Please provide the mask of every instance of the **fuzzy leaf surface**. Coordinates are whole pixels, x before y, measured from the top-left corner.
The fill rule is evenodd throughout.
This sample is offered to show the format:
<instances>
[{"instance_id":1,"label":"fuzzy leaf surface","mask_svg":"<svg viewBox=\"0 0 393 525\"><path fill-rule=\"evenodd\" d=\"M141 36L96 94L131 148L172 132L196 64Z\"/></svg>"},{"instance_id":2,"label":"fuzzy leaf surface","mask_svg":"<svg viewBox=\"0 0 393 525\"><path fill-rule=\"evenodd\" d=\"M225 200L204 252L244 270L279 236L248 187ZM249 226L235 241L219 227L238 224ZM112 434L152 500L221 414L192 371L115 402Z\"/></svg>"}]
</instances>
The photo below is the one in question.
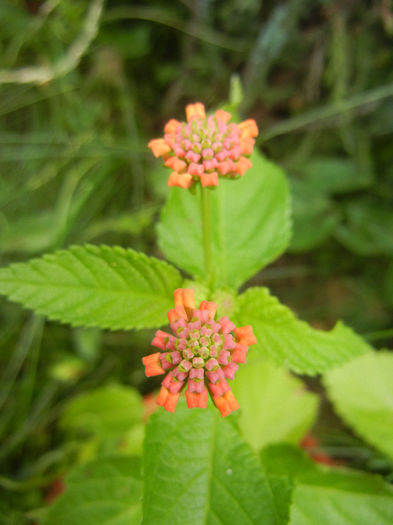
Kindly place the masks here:
<instances>
[{"instance_id":1,"label":"fuzzy leaf surface","mask_svg":"<svg viewBox=\"0 0 393 525\"><path fill-rule=\"evenodd\" d=\"M239 180L220 179L219 186L210 192L212 211L211 233L212 237L212 253L215 266L215 287L238 287L258 271L279 256L288 246L291 231L289 193L287 181L280 168L267 160L256 150L252 156L253 167ZM158 229L159 245L168 259L190 274L203 279L205 275L204 259L202 242L201 205L201 194L199 184L195 195L181 188L172 188L169 198L164 208Z\"/></svg>"},{"instance_id":2,"label":"fuzzy leaf surface","mask_svg":"<svg viewBox=\"0 0 393 525\"><path fill-rule=\"evenodd\" d=\"M294 483L294 489L290 520L290 525L354 525L390 525L393 514L393 488L387 484L378 476L366 474L353 470L338 468L330 468L316 465L298 449L287 445L272 445L262 451L262 462L269 473L279 475L286 474L292 478Z\"/></svg>"},{"instance_id":3,"label":"fuzzy leaf surface","mask_svg":"<svg viewBox=\"0 0 393 525\"><path fill-rule=\"evenodd\" d=\"M256 452L260 451L262 447L268 444L282 441L297 444L312 425L316 417L318 408L318 396L306 390L305 386L301 380L292 376L289 372L273 365L271 361L254 359L250 358L247 363L240 367L233 382L232 389L241 406L238 423L245 441L249 443Z\"/></svg>"},{"instance_id":4,"label":"fuzzy leaf surface","mask_svg":"<svg viewBox=\"0 0 393 525\"><path fill-rule=\"evenodd\" d=\"M329 397L332 401L337 412L347 424L351 426L359 435L378 448L393 459L393 354L389 352L372 352L326 374L324 380Z\"/></svg>"},{"instance_id":5,"label":"fuzzy leaf surface","mask_svg":"<svg viewBox=\"0 0 393 525\"><path fill-rule=\"evenodd\" d=\"M287 523L291 486L287 480L276 476L270 478L265 475L257 458L243 441L231 423L221 418L216 409L192 410L179 406L174 414L168 414L161 410L153 416L148 424L145 444L144 463L145 482L143 507L144 511L143 525L185 525L231 525L235 523L247 524L283 524Z\"/></svg>"},{"instance_id":6,"label":"fuzzy leaf surface","mask_svg":"<svg viewBox=\"0 0 393 525\"><path fill-rule=\"evenodd\" d=\"M0 269L0 293L46 317L76 326L94 326L105 329L123 329L157 327L166 323L166 312L172 305L173 290L181 285L182 279L178 271L165 262L128 249L117 247L87 245L77 246L22 263L13 264L8 267Z\"/></svg>"},{"instance_id":7,"label":"fuzzy leaf surface","mask_svg":"<svg viewBox=\"0 0 393 525\"><path fill-rule=\"evenodd\" d=\"M370 347L363 339L339 321L331 331L325 331L314 329L307 323L298 319L290 309L280 303L277 298L271 296L267 288L250 288L238 298L238 308L237 317L238 325L246 325L251 324L258 342L256 346L252 346L250 351L257 350L263 355L271 358L277 365L286 367L298 373L312 375L329 370L369 351Z\"/></svg>"},{"instance_id":8,"label":"fuzzy leaf surface","mask_svg":"<svg viewBox=\"0 0 393 525\"><path fill-rule=\"evenodd\" d=\"M142 483L140 469L140 459L123 456L101 459L78 467L66 478L66 490L55 502L50 508L43 521L43 525L124 525L137 524L141 522L141 509Z\"/></svg>"}]
</instances>

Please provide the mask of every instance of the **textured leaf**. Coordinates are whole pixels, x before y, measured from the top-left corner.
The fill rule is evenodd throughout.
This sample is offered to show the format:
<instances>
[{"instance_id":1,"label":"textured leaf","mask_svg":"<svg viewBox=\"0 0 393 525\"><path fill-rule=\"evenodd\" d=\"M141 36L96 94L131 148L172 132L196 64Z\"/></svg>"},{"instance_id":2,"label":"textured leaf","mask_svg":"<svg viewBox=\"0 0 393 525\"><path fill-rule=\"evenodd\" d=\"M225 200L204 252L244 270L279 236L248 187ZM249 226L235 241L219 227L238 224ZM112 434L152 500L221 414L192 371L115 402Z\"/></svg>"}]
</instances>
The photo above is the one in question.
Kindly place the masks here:
<instances>
[{"instance_id":1,"label":"textured leaf","mask_svg":"<svg viewBox=\"0 0 393 525\"><path fill-rule=\"evenodd\" d=\"M297 319L291 310L280 303L277 298L271 296L266 288L251 288L238 298L238 308L237 319L239 325L252 325L258 341L257 345L251 348L261 351L262 355L269 356L276 364L287 367L298 373L312 375L326 371L370 350L369 345L349 328L340 322L329 332L314 329L305 322Z\"/></svg>"},{"instance_id":2,"label":"textured leaf","mask_svg":"<svg viewBox=\"0 0 393 525\"><path fill-rule=\"evenodd\" d=\"M123 329L157 327L166 323L166 312L172 305L173 290L181 285L182 279L177 270L166 263L129 249L114 247L87 245L74 247L22 263L13 264L7 268L0 269L0 293L53 320L57 320L74 325L95 326L102 328Z\"/></svg>"},{"instance_id":3,"label":"textured leaf","mask_svg":"<svg viewBox=\"0 0 393 525\"><path fill-rule=\"evenodd\" d=\"M328 373L325 377L325 383L329 397L332 401L337 412L359 435L393 458L393 354L389 352L373 352L352 361L342 367Z\"/></svg>"},{"instance_id":4,"label":"textured leaf","mask_svg":"<svg viewBox=\"0 0 393 525\"><path fill-rule=\"evenodd\" d=\"M76 468L69 476L66 481L66 490L55 502L50 508L43 521L43 525L133 525L141 522L141 511L142 483L140 473L140 462L136 457L122 457L103 459Z\"/></svg>"},{"instance_id":5,"label":"textured leaf","mask_svg":"<svg viewBox=\"0 0 393 525\"><path fill-rule=\"evenodd\" d=\"M262 452L262 462L271 474L289 474L294 480L294 489L290 525L372 525L391 525L393 513L393 489L379 477L345 469L321 467L314 464L299 451L288 446L270 446Z\"/></svg>"},{"instance_id":6,"label":"textured leaf","mask_svg":"<svg viewBox=\"0 0 393 525\"><path fill-rule=\"evenodd\" d=\"M216 270L216 287L229 285L237 288L260 269L279 256L288 245L290 236L289 199L288 185L282 171L275 165L269 162L259 152L254 152L252 159L253 167L239 180L231 180L221 179L218 188L210 191L213 213L212 221L213 257ZM163 211L158 230L160 246L167 258L186 271L197 277L203 278L205 274L202 238L200 191L198 186L196 195L179 188L173 188Z\"/></svg>"},{"instance_id":7,"label":"textured leaf","mask_svg":"<svg viewBox=\"0 0 393 525\"><path fill-rule=\"evenodd\" d=\"M277 368L269 361L257 361L251 358L248 363L240 367L232 387L240 405L239 425L245 440L257 451L267 444L282 441L293 443L298 443L316 419L318 405L318 396L306 391L304 384L281 368Z\"/></svg>"},{"instance_id":8,"label":"textured leaf","mask_svg":"<svg viewBox=\"0 0 393 525\"><path fill-rule=\"evenodd\" d=\"M179 406L174 415L161 411L153 415L148 425L145 446L144 463L145 483L143 508L144 512L144 525L168 524L191 525L276 524L287 523L287 511L289 503L291 486L286 480L279 477L268 478L264 475L260 463L240 437L230 422L222 419L214 408L190 410Z\"/></svg>"}]
</instances>

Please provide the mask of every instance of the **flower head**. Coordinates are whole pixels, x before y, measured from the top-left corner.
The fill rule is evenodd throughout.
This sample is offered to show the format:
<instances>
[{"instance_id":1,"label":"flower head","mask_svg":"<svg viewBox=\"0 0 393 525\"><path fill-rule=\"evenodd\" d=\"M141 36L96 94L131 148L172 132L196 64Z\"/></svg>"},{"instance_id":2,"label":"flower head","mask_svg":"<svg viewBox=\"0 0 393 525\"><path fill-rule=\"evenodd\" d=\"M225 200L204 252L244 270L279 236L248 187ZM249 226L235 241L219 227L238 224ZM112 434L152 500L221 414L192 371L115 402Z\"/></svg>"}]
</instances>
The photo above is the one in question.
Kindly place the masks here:
<instances>
[{"instance_id":1,"label":"flower head","mask_svg":"<svg viewBox=\"0 0 393 525\"><path fill-rule=\"evenodd\" d=\"M238 124L230 122L232 115L224 110L217 110L214 115L206 116L204 105L200 103L196 103L186 106L186 114L187 122L180 122L174 119L169 120L164 128L164 137L152 140L148 144L155 157L162 157L166 166L173 170L169 178L168 185L188 188L200 179L202 186L217 186L219 176L231 178L242 176L253 165L248 157L252 153L255 141L254 137L258 136L258 129L255 121L250 119Z\"/></svg>"},{"instance_id":2,"label":"flower head","mask_svg":"<svg viewBox=\"0 0 393 525\"><path fill-rule=\"evenodd\" d=\"M226 317L215 320L217 306L214 302L202 301L198 309L195 308L194 291L190 289L177 289L174 293L175 307L168 312L168 318L174 335L158 330L152 342L160 351L142 358L147 377L167 373L156 402L170 412L174 412L178 400L183 389L185 389L188 408L206 407L208 391L223 417L238 409L239 405L231 390L227 380L233 379L240 363L244 364L249 346L257 342L250 325L238 328Z\"/></svg>"}]
</instances>

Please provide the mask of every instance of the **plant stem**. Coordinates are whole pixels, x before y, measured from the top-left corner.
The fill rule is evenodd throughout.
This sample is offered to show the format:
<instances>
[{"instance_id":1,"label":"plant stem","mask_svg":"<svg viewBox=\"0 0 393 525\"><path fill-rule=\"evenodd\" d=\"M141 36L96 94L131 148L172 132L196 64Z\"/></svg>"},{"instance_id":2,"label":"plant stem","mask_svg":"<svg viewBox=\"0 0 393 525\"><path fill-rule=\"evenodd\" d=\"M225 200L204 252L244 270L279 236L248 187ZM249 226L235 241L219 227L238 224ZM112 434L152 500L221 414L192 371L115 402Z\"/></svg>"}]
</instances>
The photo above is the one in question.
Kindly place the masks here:
<instances>
[{"instance_id":1,"label":"plant stem","mask_svg":"<svg viewBox=\"0 0 393 525\"><path fill-rule=\"evenodd\" d=\"M212 258L212 249L211 226L211 201L210 190L201 186L201 211L202 225L203 245L205 265L206 280L210 287L213 275Z\"/></svg>"},{"instance_id":2,"label":"plant stem","mask_svg":"<svg viewBox=\"0 0 393 525\"><path fill-rule=\"evenodd\" d=\"M379 331L366 334L363 335L364 338L370 342L375 341L386 339L393 337L393 329L388 329L380 331Z\"/></svg>"},{"instance_id":3,"label":"plant stem","mask_svg":"<svg viewBox=\"0 0 393 525\"><path fill-rule=\"evenodd\" d=\"M352 96L352 97L340 100L329 105L314 109L297 116L285 120L266 128L264 132L260 134L258 141L266 141L284 134L308 128L321 128L330 125L335 125L337 122L337 117L347 113L354 112L355 116L362 111L367 112L375 108L375 105L385 99L393 96L393 85L392 83L367 91Z\"/></svg>"}]
</instances>

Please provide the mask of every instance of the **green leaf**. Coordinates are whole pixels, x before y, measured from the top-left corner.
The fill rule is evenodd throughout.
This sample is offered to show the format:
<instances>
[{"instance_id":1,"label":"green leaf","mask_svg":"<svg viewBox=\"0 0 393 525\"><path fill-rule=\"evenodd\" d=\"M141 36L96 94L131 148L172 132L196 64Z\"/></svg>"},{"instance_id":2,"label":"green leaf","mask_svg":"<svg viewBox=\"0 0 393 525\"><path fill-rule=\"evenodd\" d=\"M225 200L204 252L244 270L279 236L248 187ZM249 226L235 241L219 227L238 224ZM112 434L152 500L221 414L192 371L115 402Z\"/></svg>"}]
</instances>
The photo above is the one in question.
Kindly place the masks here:
<instances>
[{"instance_id":1,"label":"green leaf","mask_svg":"<svg viewBox=\"0 0 393 525\"><path fill-rule=\"evenodd\" d=\"M262 524L266 525L287 523L287 512L290 496L290 485L286 480L279 477L268 478L264 474L258 459L249 449L230 422L221 418L216 409L189 409L181 406L176 409L176 414L168 414L161 410L153 416L148 424L145 445L144 464L145 482L143 509L144 513L143 525L170 524L205 525Z\"/></svg>"},{"instance_id":2,"label":"green leaf","mask_svg":"<svg viewBox=\"0 0 393 525\"><path fill-rule=\"evenodd\" d=\"M116 453L130 453L136 455L141 454L142 445L144 436L144 426L142 426L143 406L140 394L132 388L114 384L95 389L73 398L66 406L60 421L60 428L66 435L68 441L72 443L78 452L78 459L83 462L92 459L98 455L105 456Z\"/></svg>"},{"instance_id":3,"label":"green leaf","mask_svg":"<svg viewBox=\"0 0 393 525\"><path fill-rule=\"evenodd\" d=\"M99 435L105 438L118 437L129 430L131 427L142 420L143 410L142 400L140 395L135 389L119 385L108 385L82 394L71 399L65 409L60 421L61 428L66 431L74 434L95 435Z\"/></svg>"},{"instance_id":4,"label":"green leaf","mask_svg":"<svg viewBox=\"0 0 393 525\"><path fill-rule=\"evenodd\" d=\"M345 211L346 223L341 225L335 232L336 238L347 248L353 252L362 256L379 255L384 255L393 256L393 215L390 202L388 200L384 203L382 199L378 200L374 198L367 197L350 203L346 206Z\"/></svg>"},{"instance_id":5,"label":"green leaf","mask_svg":"<svg viewBox=\"0 0 393 525\"><path fill-rule=\"evenodd\" d=\"M326 374L324 380L329 397L333 402L336 411L359 435L388 455L393 459L393 354L389 352L372 352Z\"/></svg>"},{"instance_id":6,"label":"green leaf","mask_svg":"<svg viewBox=\"0 0 393 525\"><path fill-rule=\"evenodd\" d=\"M361 170L353 160L347 158L333 157L321 157L319 158L314 158L308 162L302 167L301 171L305 177L305 181L308 186L321 194L345 193L368 187L372 182L372 175L370 171L365 170Z\"/></svg>"},{"instance_id":7,"label":"green leaf","mask_svg":"<svg viewBox=\"0 0 393 525\"><path fill-rule=\"evenodd\" d=\"M316 469L316 465L309 457L304 450L287 443L283 443L279 444L271 444L262 449L260 455L263 467L269 475L287 476L294 479L301 475Z\"/></svg>"},{"instance_id":8,"label":"green leaf","mask_svg":"<svg viewBox=\"0 0 393 525\"><path fill-rule=\"evenodd\" d=\"M251 360L240 367L236 375L232 388L240 404L240 414L238 422L244 438L257 452L266 444L282 441L293 443L298 443L313 423L317 415L318 403L318 396L306 391L305 386L302 382L281 368L276 368L271 362Z\"/></svg>"},{"instance_id":9,"label":"green leaf","mask_svg":"<svg viewBox=\"0 0 393 525\"><path fill-rule=\"evenodd\" d=\"M62 250L25 263L17 263L0 270L0 293L53 320L57 320L77 326L93 326L112 329L123 329L157 327L166 323L166 312L172 305L173 290L181 285L182 279L177 270L165 262L128 249L117 247L87 245L85 246L74 246L67 250Z\"/></svg>"},{"instance_id":10,"label":"green leaf","mask_svg":"<svg viewBox=\"0 0 393 525\"><path fill-rule=\"evenodd\" d=\"M388 305L393 306L393 259L391 259L391 260L386 271L386 272L383 284L383 296Z\"/></svg>"},{"instance_id":11,"label":"green leaf","mask_svg":"<svg viewBox=\"0 0 393 525\"><path fill-rule=\"evenodd\" d=\"M391 525L393 513L393 491L392 487L384 483L380 477L340 468L329 468L315 465L299 451L288 446L270 446L262 452L262 461L268 472L277 475L285 472L292 476L295 484L291 509L290 525L371 525Z\"/></svg>"},{"instance_id":12,"label":"green leaf","mask_svg":"<svg viewBox=\"0 0 393 525\"><path fill-rule=\"evenodd\" d=\"M238 298L238 310L237 317L238 325L252 325L258 342L256 346L252 346L250 352L256 350L269 357L278 365L287 367L298 373L313 375L326 371L370 350L369 345L349 328L340 322L329 332L314 329L305 322L298 320L291 310L280 303L277 298L271 296L267 288L251 288Z\"/></svg>"},{"instance_id":13,"label":"green leaf","mask_svg":"<svg viewBox=\"0 0 393 525\"><path fill-rule=\"evenodd\" d=\"M146 228L151 227L155 214L157 211L157 206L146 206L136 211L112 217L99 220L93 223L81 233L81 237L84 241L88 241L104 235L108 233L121 233L133 236L139 236Z\"/></svg>"},{"instance_id":14,"label":"green leaf","mask_svg":"<svg viewBox=\"0 0 393 525\"><path fill-rule=\"evenodd\" d=\"M383 483L381 479L354 472L322 472L316 471L305 476L301 479L295 490L292 504L290 525L308 525L313 522L319 525L368 525L372 524L385 525L390 525L393 514L393 492L391 488Z\"/></svg>"},{"instance_id":15,"label":"green leaf","mask_svg":"<svg viewBox=\"0 0 393 525\"><path fill-rule=\"evenodd\" d=\"M220 179L219 187L210 192L212 208L212 246L213 258L216 270L215 281L216 287L238 287L258 271L279 256L288 246L290 235L290 211L288 186L284 175L280 168L266 160L262 155L255 151L252 157L253 167L239 180ZM168 259L192 275L203 279L205 275L202 236L200 190L198 185L196 195L181 188L173 188L162 213L161 222L158 226L159 245Z\"/></svg>"},{"instance_id":16,"label":"green leaf","mask_svg":"<svg viewBox=\"0 0 393 525\"><path fill-rule=\"evenodd\" d=\"M66 490L55 502L50 508L43 521L43 525L124 525L137 524L141 522L141 510L142 484L140 472L140 461L136 458L123 456L99 460L76 468L66 479Z\"/></svg>"},{"instance_id":17,"label":"green leaf","mask_svg":"<svg viewBox=\"0 0 393 525\"><path fill-rule=\"evenodd\" d=\"M1 230L0 237L0 249L3 254L8 253L20 253L31 256L48 249L52 246L55 241L57 233L53 227L48 227L48 225L53 225L54 219L54 214L49 212L42 212L33 216L23 217Z\"/></svg>"},{"instance_id":18,"label":"green leaf","mask_svg":"<svg viewBox=\"0 0 393 525\"><path fill-rule=\"evenodd\" d=\"M333 232L339 221L339 216L332 201L302 180L291 179L291 188L293 207L293 233L289 250L293 252L300 252L310 250L323 242ZM318 229L314 226L318 223Z\"/></svg>"}]
</instances>

